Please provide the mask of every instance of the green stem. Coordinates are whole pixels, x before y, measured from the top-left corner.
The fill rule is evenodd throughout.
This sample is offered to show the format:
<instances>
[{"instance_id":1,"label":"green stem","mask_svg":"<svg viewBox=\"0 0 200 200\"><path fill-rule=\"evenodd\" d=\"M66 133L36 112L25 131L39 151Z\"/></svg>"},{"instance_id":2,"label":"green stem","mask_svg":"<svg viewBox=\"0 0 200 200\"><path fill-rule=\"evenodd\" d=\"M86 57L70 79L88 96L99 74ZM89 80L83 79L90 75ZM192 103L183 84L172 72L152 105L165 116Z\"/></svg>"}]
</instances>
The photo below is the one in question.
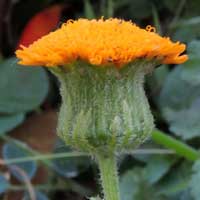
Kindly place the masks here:
<instances>
[{"instance_id":1,"label":"green stem","mask_svg":"<svg viewBox=\"0 0 200 200\"><path fill-rule=\"evenodd\" d=\"M5 160L5 163L10 165L11 164L15 164L25 162L33 161L50 160L62 158L75 157L85 156L89 156L88 154L80 152L61 152L63 153L47 154L43 154L39 155L31 156L24 157L11 159Z\"/></svg>"},{"instance_id":2,"label":"green stem","mask_svg":"<svg viewBox=\"0 0 200 200\"><path fill-rule=\"evenodd\" d=\"M184 143L162 132L158 130L154 130L152 134L152 138L155 142L164 146L168 148L172 149L179 155L184 157L189 160L194 161L198 159L199 159L200 155L198 151Z\"/></svg>"},{"instance_id":3,"label":"green stem","mask_svg":"<svg viewBox=\"0 0 200 200\"><path fill-rule=\"evenodd\" d=\"M67 188L67 186L65 185L56 185L50 184L47 184L43 185L34 185L34 188L38 190L47 191L63 190L66 190ZM16 191L22 191L22 190L26 191L27 189L28 188L23 185L10 185L9 190ZM71 189L70 187L69 189Z\"/></svg>"},{"instance_id":4,"label":"green stem","mask_svg":"<svg viewBox=\"0 0 200 200\"><path fill-rule=\"evenodd\" d=\"M119 183L118 178L117 167L116 158L114 154L113 155L109 155L108 157L102 155L98 155L97 158L99 166L101 179L101 183L103 188L104 196L104 200L120 200L119 189Z\"/></svg>"}]
</instances>

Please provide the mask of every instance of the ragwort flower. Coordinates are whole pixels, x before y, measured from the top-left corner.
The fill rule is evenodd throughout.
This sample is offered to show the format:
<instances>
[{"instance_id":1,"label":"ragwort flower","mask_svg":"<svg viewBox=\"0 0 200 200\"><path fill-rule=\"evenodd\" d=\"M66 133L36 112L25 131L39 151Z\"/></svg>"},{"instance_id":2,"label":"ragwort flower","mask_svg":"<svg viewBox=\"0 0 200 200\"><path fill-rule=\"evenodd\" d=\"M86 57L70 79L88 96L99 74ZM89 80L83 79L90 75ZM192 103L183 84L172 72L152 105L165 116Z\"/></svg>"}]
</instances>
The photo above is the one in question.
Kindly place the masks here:
<instances>
[{"instance_id":1,"label":"ragwort flower","mask_svg":"<svg viewBox=\"0 0 200 200\"><path fill-rule=\"evenodd\" d=\"M111 19L105 20L103 19L95 20L80 19L76 21L69 21L57 30L43 37L31 45L27 48L22 46L22 49L16 51L16 55L20 59L19 63L23 65L40 66L47 66L59 79L61 83L62 106L60 110L58 126L58 133L67 143L73 147L84 151L95 152L100 152L105 154L115 151L121 151L125 149L135 147L142 143L150 134L154 126L153 119L143 87L144 75L152 70L156 66L162 63L170 64L178 64L187 61L187 55L181 55L185 50L185 45L178 42L174 43L168 38L162 37L157 34L152 26L147 26L147 29L142 29L131 22L118 19Z\"/></svg>"}]
</instances>

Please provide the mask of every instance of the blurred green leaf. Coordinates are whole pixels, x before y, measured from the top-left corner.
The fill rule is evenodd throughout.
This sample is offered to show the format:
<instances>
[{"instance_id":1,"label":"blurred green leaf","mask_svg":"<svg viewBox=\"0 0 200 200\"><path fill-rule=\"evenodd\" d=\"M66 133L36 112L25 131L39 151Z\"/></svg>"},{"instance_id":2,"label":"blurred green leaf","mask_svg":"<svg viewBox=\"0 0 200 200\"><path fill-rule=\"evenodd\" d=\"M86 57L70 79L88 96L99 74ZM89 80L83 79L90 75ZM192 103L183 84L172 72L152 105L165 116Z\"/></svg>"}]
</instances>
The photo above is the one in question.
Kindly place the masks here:
<instances>
[{"instance_id":1,"label":"blurred green leaf","mask_svg":"<svg viewBox=\"0 0 200 200\"><path fill-rule=\"evenodd\" d=\"M55 171L56 171L63 176L68 178L72 178L77 176L82 172L88 169L90 162L89 158L84 157L80 156L81 157L76 157L56 159L53 160L53 167ZM63 153L71 152L71 149L66 146L62 146L61 148L56 148L54 152L55 153L60 153L65 152ZM61 144L63 144L62 142Z\"/></svg>"},{"instance_id":2,"label":"blurred green leaf","mask_svg":"<svg viewBox=\"0 0 200 200\"><path fill-rule=\"evenodd\" d=\"M34 109L38 107L44 100L47 95L49 86L48 79L46 72L42 68L36 67L27 67L21 66L17 64L17 59L11 58L0 64L0 112L9 114L13 113L29 111Z\"/></svg>"},{"instance_id":3,"label":"blurred green leaf","mask_svg":"<svg viewBox=\"0 0 200 200\"><path fill-rule=\"evenodd\" d=\"M170 197L180 193L183 192L188 189L190 179L192 170L192 163L187 162L183 162L175 167L175 168L171 170L171 172L166 175L157 185L157 189L158 193Z\"/></svg>"},{"instance_id":4,"label":"blurred green leaf","mask_svg":"<svg viewBox=\"0 0 200 200\"><path fill-rule=\"evenodd\" d=\"M169 195L167 199L168 200L194 200L191 196L189 189L185 189L185 190L172 195Z\"/></svg>"},{"instance_id":5,"label":"blurred green leaf","mask_svg":"<svg viewBox=\"0 0 200 200\"><path fill-rule=\"evenodd\" d=\"M152 156L152 157L147 164L146 169L145 167L146 174L146 178L149 183L154 184L160 180L170 169L175 160L173 158L165 156Z\"/></svg>"},{"instance_id":6,"label":"blurred green leaf","mask_svg":"<svg viewBox=\"0 0 200 200\"><path fill-rule=\"evenodd\" d=\"M160 95L159 102L160 107L163 115L169 124L171 131L177 135L182 137L184 139L189 139L200 136L200 122L199 124L200 118L200 69L199 65L200 61L200 41L192 41L188 46L189 61L184 64L180 65L170 72L166 80Z\"/></svg>"},{"instance_id":7,"label":"blurred green leaf","mask_svg":"<svg viewBox=\"0 0 200 200\"><path fill-rule=\"evenodd\" d=\"M139 178L143 176L142 172L143 173L141 169L137 168L138 169L133 169L126 172L121 178L120 185L120 189L121 199L126 200L133 200L134 198L135 193L136 195L138 188L139 190L139 185L138 183L140 182L141 178Z\"/></svg>"},{"instance_id":8,"label":"blurred green leaf","mask_svg":"<svg viewBox=\"0 0 200 200\"><path fill-rule=\"evenodd\" d=\"M5 163L7 159L21 158L24 157L31 156L31 154L27 151L25 150L29 148L27 145L21 142L17 142L25 148L20 147L20 146L13 143L7 143L3 145L3 149L2 152L3 158L5 161ZM30 162L26 162L13 165L8 165L9 168L14 176L20 181L24 181L24 179L19 172L15 170L15 166L16 166L24 171L30 179L35 175L37 169L37 165L35 161L28 161Z\"/></svg>"},{"instance_id":9,"label":"blurred green leaf","mask_svg":"<svg viewBox=\"0 0 200 200\"><path fill-rule=\"evenodd\" d=\"M134 168L134 169L127 171L121 178L120 185L120 189L121 199L126 200L148 200L149 198L155 200L161 200L162 198L158 195L157 194L152 185L147 181L146 177L146 173L144 169L142 168Z\"/></svg>"},{"instance_id":10,"label":"blurred green leaf","mask_svg":"<svg viewBox=\"0 0 200 200\"><path fill-rule=\"evenodd\" d=\"M3 134L11 130L16 127L16 126L20 124L24 121L24 117L25 117L23 113L19 113L21 114L5 115L0 115L0 134Z\"/></svg>"},{"instance_id":11,"label":"blurred green leaf","mask_svg":"<svg viewBox=\"0 0 200 200\"><path fill-rule=\"evenodd\" d=\"M90 4L90 0L84 0L84 16L88 19L92 19L96 18L96 15L95 15L93 7L91 3Z\"/></svg>"},{"instance_id":12,"label":"blurred green leaf","mask_svg":"<svg viewBox=\"0 0 200 200\"><path fill-rule=\"evenodd\" d=\"M170 162L170 164L162 164L166 161L160 157L156 158L156 155L146 167L136 167L128 171L122 175L120 183L121 199L126 200L146 200L150 199L157 200L192 200L190 194L188 194L188 185L190 180L191 172L191 163L184 162L180 165L173 167L169 172L169 169L173 163L173 158ZM162 163L159 168L157 167L157 163ZM154 162L154 170L151 170ZM162 170L162 166L167 170ZM151 167L147 166L151 164ZM151 174L149 177L149 172ZM153 177L154 174L156 178ZM158 172L155 171L158 170Z\"/></svg>"},{"instance_id":13,"label":"blurred green leaf","mask_svg":"<svg viewBox=\"0 0 200 200\"><path fill-rule=\"evenodd\" d=\"M191 195L193 196L194 200L199 200L200 198L200 191L199 187L200 179L200 160L198 160L194 163L193 168L193 173L191 178L190 185Z\"/></svg>"},{"instance_id":14,"label":"blurred green leaf","mask_svg":"<svg viewBox=\"0 0 200 200\"><path fill-rule=\"evenodd\" d=\"M9 190L10 185L8 181L6 179L1 173L0 176L0 194L4 193L8 188Z\"/></svg>"}]
</instances>

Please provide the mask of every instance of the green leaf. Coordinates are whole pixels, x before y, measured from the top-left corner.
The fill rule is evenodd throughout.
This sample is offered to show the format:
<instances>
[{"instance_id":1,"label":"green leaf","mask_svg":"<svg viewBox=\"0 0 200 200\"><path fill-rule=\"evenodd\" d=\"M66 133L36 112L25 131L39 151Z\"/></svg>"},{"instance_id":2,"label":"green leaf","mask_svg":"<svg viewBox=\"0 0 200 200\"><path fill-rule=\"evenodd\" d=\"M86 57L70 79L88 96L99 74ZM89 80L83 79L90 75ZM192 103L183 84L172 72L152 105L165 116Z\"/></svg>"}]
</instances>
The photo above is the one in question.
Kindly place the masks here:
<instances>
[{"instance_id":1,"label":"green leaf","mask_svg":"<svg viewBox=\"0 0 200 200\"><path fill-rule=\"evenodd\" d=\"M170 169L175 160L173 158L165 156L152 156L152 157L147 164L146 168L145 169L146 174L146 178L149 183L154 184L160 180Z\"/></svg>"},{"instance_id":2,"label":"green leaf","mask_svg":"<svg viewBox=\"0 0 200 200\"><path fill-rule=\"evenodd\" d=\"M126 200L148 200L150 196L152 200L161 200L161 197L157 195L157 194L152 185L150 184L149 183L146 178L146 173L144 169L142 168L134 168L134 169L127 171L121 178L120 185L120 189L121 199Z\"/></svg>"},{"instance_id":3,"label":"green leaf","mask_svg":"<svg viewBox=\"0 0 200 200\"><path fill-rule=\"evenodd\" d=\"M189 183L191 174L191 163L187 162L183 162L177 166L172 170L160 181L159 180L159 184L157 184L157 190L159 194L167 196L173 196L181 193L187 190L188 188Z\"/></svg>"},{"instance_id":4,"label":"green leaf","mask_svg":"<svg viewBox=\"0 0 200 200\"><path fill-rule=\"evenodd\" d=\"M190 185L191 194L194 199L195 200L199 200L200 198L200 192L199 188L200 178L200 160L198 160L194 163L193 168L193 173L191 178Z\"/></svg>"},{"instance_id":5,"label":"green leaf","mask_svg":"<svg viewBox=\"0 0 200 200\"><path fill-rule=\"evenodd\" d=\"M7 143L3 145L3 149L2 152L3 158L5 161L5 163L7 159L21 158L24 157L31 156L31 153L28 152L30 151L26 149L30 148L25 144L21 142L18 142L19 145L17 145L13 143ZM29 161L27 162L21 163L13 165L8 165L9 169L10 169L12 174L20 181L24 181L24 177L22 177L18 170L16 170L15 166L16 166L24 171L30 179L35 175L37 169L37 165L35 161Z\"/></svg>"},{"instance_id":6,"label":"green leaf","mask_svg":"<svg viewBox=\"0 0 200 200\"><path fill-rule=\"evenodd\" d=\"M165 82L160 95L159 99L159 103L163 116L169 124L169 127L172 132L186 140L189 139L200 136L200 122L199 124L200 118L200 69L199 65L200 61L200 41L192 41L188 46L189 61L184 64L180 65L170 72Z\"/></svg>"},{"instance_id":7,"label":"green leaf","mask_svg":"<svg viewBox=\"0 0 200 200\"><path fill-rule=\"evenodd\" d=\"M126 200L133 200L134 196L137 192L139 185L141 175L142 177L142 173L141 169L137 168L139 169L130 170L125 173L121 178L120 185L120 189L121 199Z\"/></svg>"},{"instance_id":8,"label":"green leaf","mask_svg":"<svg viewBox=\"0 0 200 200\"><path fill-rule=\"evenodd\" d=\"M11 130L16 127L16 126L20 124L24 121L24 117L25 117L23 113L19 113L21 114L5 115L0 115L0 135L5 133Z\"/></svg>"},{"instance_id":9,"label":"green leaf","mask_svg":"<svg viewBox=\"0 0 200 200\"><path fill-rule=\"evenodd\" d=\"M17 64L17 59L11 58L0 64L0 112L9 114L16 113L20 112L20 113L32 110L38 107L44 100L48 92L49 85L48 82L48 78L46 73L43 68L35 67L27 67L21 66Z\"/></svg>"},{"instance_id":10,"label":"green leaf","mask_svg":"<svg viewBox=\"0 0 200 200\"><path fill-rule=\"evenodd\" d=\"M122 175L120 183L121 199L126 200L146 200L150 199L159 200L180 200L184 199L187 195L187 189L191 174L191 163L185 162L177 166L173 166L172 170L170 170L175 160L169 157L153 156L152 157L147 164L146 167L136 167L128 171Z\"/></svg>"},{"instance_id":11,"label":"green leaf","mask_svg":"<svg viewBox=\"0 0 200 200\"><path fill-rule=\"evenodd\" d=\"M8 181L6 179L1 173L0 176L0 194L4 193L8 188L9 190L10 185Z\"/></svg>"}]
</instances>

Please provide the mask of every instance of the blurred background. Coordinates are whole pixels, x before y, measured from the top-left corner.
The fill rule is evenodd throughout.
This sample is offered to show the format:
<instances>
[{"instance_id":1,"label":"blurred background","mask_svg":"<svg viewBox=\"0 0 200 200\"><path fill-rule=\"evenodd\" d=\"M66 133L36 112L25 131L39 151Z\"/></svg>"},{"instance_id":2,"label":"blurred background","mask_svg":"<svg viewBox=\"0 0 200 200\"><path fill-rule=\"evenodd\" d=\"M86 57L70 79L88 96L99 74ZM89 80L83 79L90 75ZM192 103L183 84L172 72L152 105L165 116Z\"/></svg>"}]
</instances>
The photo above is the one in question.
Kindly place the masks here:
<instances>
[{"instance_id":1,"label":"blurred background","mask_svg":"<svg viewBox=\"0 0 200 200\"><path fill-rule=\"evenodd\" d=\"M200 162L197 157L200 144L200 0L59 0L0 0L0 155L0 199L5 200L48 200L82 200L86 197L98 195L99 189L98 181L99 177L97 167L94 162L87 157L80 154L73 155L70 149L57 139L56 132L57 114L60 103L60 99L57 80L43 68L25 68L18 65L14 53L21 44L27 46L40 37L60 27L61 24L69 19L88 18L88 19L104 17L104 18L115 17L133 21L142 28L151 25L156 27L156 32L163 36L168 36L174 41L180 41L187 44L187 53L190 59L184 64L178 66L174 65L162 65L147 77L145 87L151 106L157 128L166 134L178 139L182 145L190 145L189 151L182 152L186 158L179 156L169 149L165 149L150 138L141 148L141 151L121 156L119 161L120 173L120 187L122 200L200 200Z\"/></svg>"}]
</instances>

